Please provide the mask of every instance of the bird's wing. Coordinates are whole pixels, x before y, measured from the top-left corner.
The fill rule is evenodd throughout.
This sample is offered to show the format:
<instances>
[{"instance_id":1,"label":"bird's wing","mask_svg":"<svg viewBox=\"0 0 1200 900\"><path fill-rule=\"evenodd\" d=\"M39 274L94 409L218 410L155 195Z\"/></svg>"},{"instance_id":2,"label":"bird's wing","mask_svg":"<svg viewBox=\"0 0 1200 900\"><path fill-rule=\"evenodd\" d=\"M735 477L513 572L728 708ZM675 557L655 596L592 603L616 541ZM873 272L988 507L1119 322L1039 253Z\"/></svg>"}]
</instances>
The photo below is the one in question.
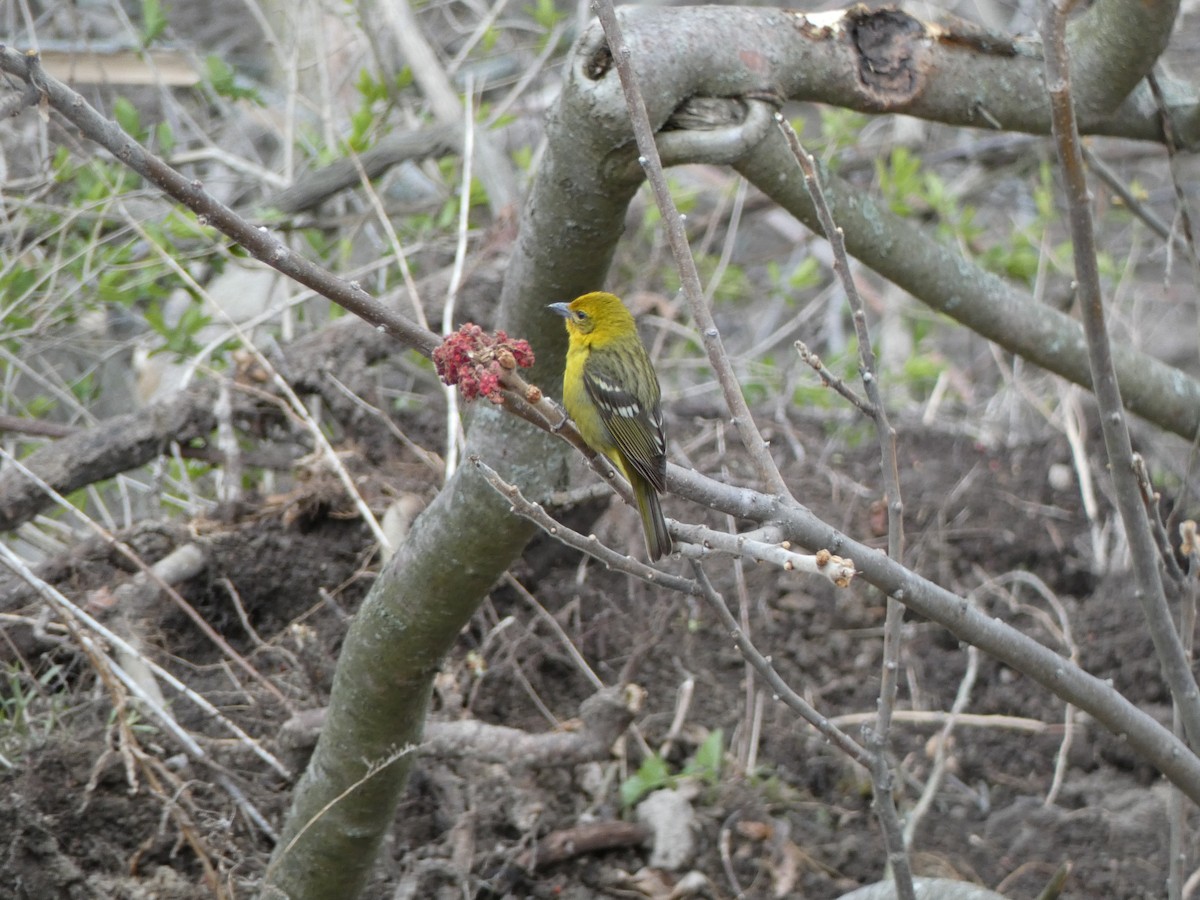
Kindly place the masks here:
<instances>
[{"instance_id":1,"label":"bird's wing","mask_svg":"<svg viewBox=\"0 0 1200 900\"><path fill-rule=\"evenodd\" d=\"M602 419L623 459L659 492L665 491L666 447L657 379L650 384L635 384L632 389L625 387L615 375L614 367L606 364L593 352L584 368L584 382L588 395L596 406ZM625 366L623 372L637 371L636 367ZM638 396L654 398L648 403L641 401Z\"/></svg>"}]
</instances>

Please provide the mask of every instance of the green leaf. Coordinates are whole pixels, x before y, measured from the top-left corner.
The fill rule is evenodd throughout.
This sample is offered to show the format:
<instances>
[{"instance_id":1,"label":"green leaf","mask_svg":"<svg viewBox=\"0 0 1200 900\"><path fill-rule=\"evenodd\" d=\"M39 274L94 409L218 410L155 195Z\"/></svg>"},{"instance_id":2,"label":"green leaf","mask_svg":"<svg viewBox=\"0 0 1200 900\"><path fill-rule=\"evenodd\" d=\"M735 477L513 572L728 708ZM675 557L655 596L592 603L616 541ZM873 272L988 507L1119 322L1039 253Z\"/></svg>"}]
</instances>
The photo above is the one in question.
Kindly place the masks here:
<instances>
[{"instance_id":1,"label":"green leaf","mask_svg":"<svg viewBox=\"0 0 1200 900\"><path fill-rule=\"evenodd\" d=\"M93 400L98 392L98 387L95 381L94 373L90 372L83 375L74 382L69 385L71 392L80 402L85 404Z\"/></svg>"},{"instance_id":2,"label":"green leaf","mask_svg":"<svg viewBox=\"0 0 1200 900\"><path fill-rule=\"evenodd\" d=\"M356 83L356 89L367 104L387 99L387 90L383 82L375 79L368 69L362 68Z\"/></svg>"},{"instance_id":3,"label":"green leaf","mask_svg":"<svg viewBox=\"0 0 1200 900\"><path fill-rule=\"evenodd\" d=\"M219 95L232 100L247 99L259 106L266 106L256 89L243 87L238 84L235 71L217 55L210 55L205 58L206 74L207 80L212 89Z\"/></svg>"},{"instance_id":4,"label":"green leaf","mask_svg":"<svg viewBox=\"0 0 1200 900\"><path fill-rule=\"evenodd\" d=\"M670 775L666 762L659 755L651 755L642 764L637 773L621 784L620 791L623 807L630 807L647 794L663 786L668 783Z\"/></svg>"},{"instance_id":5,"label":"green leaf","mask_svg":"<svg viewBox=\"0 0 1200 900\"><path fill-rule=\"evenodd\" d=\"M30 400L26 405L27 413L34 418L40 418L47 415L52 411L58 407L58 400L45 395L37 395Z\"/></svg>"},{"instance_id":6,"label":"green leaf","mask_svg":"<svg viewBox=\"0 0 1200 900\"><path fill-rule=\"evenodd\" d=\"M168 23L160 0L142 0L142 46L147 46L162 33Z\"/></svg>"},{"instance_id":7,"label":"green leaf","mask_svg":"<svg viewBox=\"0 0 1200 900\"><path fill-rule=\"evenodd\" d=\"M894 148L886 161L876 160L876 170L881 192L887 200L891 210L899 215L911 215L918 206L930 204L927 196L926 185L920 175L921 160L904 146Z\"/></svg>"},{"instance_id":8,"label":"green leaf","mask_svg":"<svg viewBox=\"0 0 1200 900\"><path fill-rule=\"evenodd\" d=\"M793 392L791 401L794 406L805 408L829 409L832 405L831 390L822 384L806 385L798 386Z\"/></svg>"},{"instance_id":9,"label":"green leaf","mask_svg":"<svg viewBox=\"0 0 1200 900\"><path fill-rule=\"evenodd\" d=\"M819 111L822 137L826 139L825 158L842 149L857 144L861 132L868 120L864 114L848 110L822 106Z\"/></svg>"},{"instance_id":10,"label":"green leaf","mask_svg":"<svg viewBox=\"0 0 1200 900\"><path fill-rule=\"evenodd\" d=\"M788 277L788 286L794 290L800 290L815 286L820 280L820 268L816 257L808 256L797 266Z\"/></svg>"},{"instance_id":11,"label":"green leaf","mask_svg":"<svg viewBox=\"0 0 1200 900\"><path fill-rule=\"evenodd\" d=\"M234 72L219 56L209 55L205 60L207 76L211 85L219 94L226 95L234 90Z\"/></svg>"},{"instance_id":12,"label":"green leaf","mask_svg":"<svg viewBox=\"0 0 1200 900\"><path fill-rule=\"evenodd\" d=\"M366 150L370 145L369 134L375 121L375 115L369 106L362 106L351 115L351 131L346 141L350 149L357 154Z\"/></svg>"},{"instance_id":13,"label":"green leaf","mask_svg":"<svg viewBox=\"0 0 1200 900\"><path fill-rule=\"evenodd\" d=\"M685 774L698 776L710 784L715 784L719 778L723 757L723 729L718 728L712 731L699 747L691 761L684 770Z\"/></svg>"},{"instance_id":14,"label":"green leaf","mask_svg":"<svg viewBox=\"0 0 1200 900\"><path fill-rule=\"evenodd\" d=\"M1034 199L1038 214L1042 222L1048 222L1055 219L1055 191L1053 171L1048 161L1043 161L1039 168L1039 182L1034 191Z\"/></svg>"},{"instance_id":15,"label":"green leaf","mask_svg":"<svg viewBox=\"0 0 1200 900\"><path fill-rule=\"evenodd\" d=\"M915 389L926 392L932 390L939 376L947 367L944 360L929 354L916 354L908 356L903 365L904 377Z\"/></svg>"},{"instance_id":16,"label":"green leaf","mask_svg":"<svg viewBox=\"0 0 1200 900\"><path fill-rule=\"evenodd\" d=\"M164 156L170 155L174 148L175 144L175 139L172 127L166 122L161 122L155 128L155 137L159 153Z\"/></svg>"},{"instance_id":17,"label":"green leaf","mask_svg":"<svg viewBox=\"0 0 1200 900\"><path fill-rule=\"evenodd\" d=\"M534 5L525 7L525 11L529 13L538 26L548 31L558 22L562 15L558 10L553 0L537 0Z\"/></svg>"},{"instance_id":18,"label":"green leaf","mask_svg":"<svg viewBox=\"0 0 1200 900\"><path fill-rule=\"evenodd\" d=\"M116 122L125 132L136 139L141 140L142 134L140 115L136 107L126 97L117 97L113 104L113 111Z\"/></svg>"}]
</instances>

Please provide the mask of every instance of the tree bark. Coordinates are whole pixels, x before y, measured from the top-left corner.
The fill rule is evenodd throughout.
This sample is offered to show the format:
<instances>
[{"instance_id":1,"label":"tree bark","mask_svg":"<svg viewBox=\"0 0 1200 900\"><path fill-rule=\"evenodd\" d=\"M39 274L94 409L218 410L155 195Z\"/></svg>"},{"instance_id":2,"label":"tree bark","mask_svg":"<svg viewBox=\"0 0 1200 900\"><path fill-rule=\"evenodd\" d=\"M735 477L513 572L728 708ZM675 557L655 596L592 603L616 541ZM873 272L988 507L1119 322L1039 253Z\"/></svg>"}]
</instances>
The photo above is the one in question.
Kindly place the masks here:
<instances>
[{"instance_id":1,"label":"tree bark","mask_svg":"<svg viewBox=\"0 0 1200 900\"><path fill-rule=\"evenodd\" d=\"M410 766L409 753L369 777L370 765L419 740L432 677L483 594L521 550L530 532L470 466L463 466L416 524L410 538L383 571L347 636L331 697L330 716L296 796L263 896L300 898L354 897L362 890ZM619 12L642 84L655 86L647 101L651 122L660 128L690 97L784 97L812 99L879 112L903 112L951 123L1047 133L1049 126L1042 63L1035 45L924 25L899 12L804 15L786 10L707 7L684 9L625 8ZM517 244L500 298L499 326L530 339L539 356L531 381L556 387L566 346L561 330L543 306L601 287L623 228L627 205L641 179L620 87L599 28L590 27L569 58L563 94L547 125L547 149L524 210ZM1120 104L1158 56L1169 34L1177 4L1099 0L1073 31L1080 82L1096 89L1080 97L1081 119L1087 129L1153 139L1161 135L1156 115ZM564 474L564 444L490 409L481 409L471 427L468 452L477 453L530 497L542 497ZM950 278L948 291L964 298L979 286L980 271L948 249L939 269L925 275ZM879 234L879 247L894 247L895 235ZM1113 42L1112 34L1138 37Z\"/></svg>"}]
</instances>

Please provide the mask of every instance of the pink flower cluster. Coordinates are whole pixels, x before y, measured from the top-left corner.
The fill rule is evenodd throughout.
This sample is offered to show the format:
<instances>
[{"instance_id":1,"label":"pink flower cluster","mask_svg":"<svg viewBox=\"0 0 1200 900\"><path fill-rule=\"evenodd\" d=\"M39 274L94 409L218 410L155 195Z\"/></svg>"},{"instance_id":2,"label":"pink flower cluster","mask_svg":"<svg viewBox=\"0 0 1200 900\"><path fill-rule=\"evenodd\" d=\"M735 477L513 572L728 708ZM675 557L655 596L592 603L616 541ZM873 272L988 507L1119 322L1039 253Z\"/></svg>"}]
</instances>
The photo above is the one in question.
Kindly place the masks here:
<instances>
[{"instance_id":1,"label":"pink flower cluster","mask_svg":"<svg viewBox=\"0 0 1200 900\"><path fill-rule=\"evenodd\" d=\"M528 342L521 339L510 339L502 329L490 336L477 325L467 322L455 333L448 335L433 353L433 359L439 376L447 385L457 385L464 398L470 400L483 395L496 405L503 402L500 380L505 370L531 367L534 362L534 355Z\"/></svg>"}]
</instances>

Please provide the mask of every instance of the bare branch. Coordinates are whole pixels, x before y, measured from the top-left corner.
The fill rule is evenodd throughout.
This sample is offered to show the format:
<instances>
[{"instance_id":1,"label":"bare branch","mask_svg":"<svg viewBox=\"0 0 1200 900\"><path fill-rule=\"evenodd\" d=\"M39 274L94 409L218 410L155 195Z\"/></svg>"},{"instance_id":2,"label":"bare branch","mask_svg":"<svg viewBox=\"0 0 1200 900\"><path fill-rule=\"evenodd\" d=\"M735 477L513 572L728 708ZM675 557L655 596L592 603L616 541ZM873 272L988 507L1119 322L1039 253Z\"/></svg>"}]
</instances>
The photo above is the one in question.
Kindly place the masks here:
<instances>
[{"instance_id":1,"label":"bare branch","mask_svg":"<svg viewBox=\"0 0 1200 900\"><path fill-rule=\"evenodd\" d=\"M731 613L724 600L715 590L698 561L692 559L691 564L702 590L700 595L717 615L742 654L772 691L776 699L781 700L791 709L799 715L852 760L870 771L873 764L873 757L871 753L834 725L829 718L821 714L790 687L767 658L755 647Z\"/></svg>"},{"instance_id":2,"label":"bare branch","mask_svg":"<svg viewBox=\"0 0 1200 900\"><path fill-rule=\"evenodd\" d=\"M1054 135L1065 184L1079 300L1087 342L1092 385L1100 410L1100 421L1118 508L1128 537L1137 587L1135 594L1142 608L1155 649L1191 746L1200 748L1200 689L1170 614L1159 564L1159 556L1134 470L1135 461L1107 330L1089 195L1073 98L1068 50L1065 36L1067 16L1072 0L1055 0L1047 5L1042 27Z\"/></svg>"},{"instance_id":3,"label":"bare branch","mask_svg":"<svg viewBox=\"0 0 1200 900\"><path fill-rule=\"evenodd\" d=\"M333 195L358 185L365 179L376 179L391 168L405 161L444 157L456 153L462 142L461 123L447 122L418 130L387 135L374 146L355 157L339 159L322 168L301 176L288 188L265 201L264 206L277 209L287 214L294 214L315 208Z\"/></svg>"},{"instance_id":4,"label":"bare branch","mask_svg":"<svg viewBox=\"0 0 1200 900\"><path fill-rule=\"evenodd\" d=\"M903 563L904 555L903 504L900 490L895 431L890 424L879 386L874 352L866 319L866 310L850 272L843 233L836 225L824 197L814 158L803 149L794 130L780 112L775 118L801 170L823 231L833 250L834 269L844 289L852 312L857 338L861 379L865 389L880 449L882 478L888 514L888 554ZM887 596L879 700L875 728L867 730L867 743L874 756L871 770L876 796L875 810L881 825L889 863L900 900L915 900L906 836L901 827L895 803L893 775L887 759L887 751L898 686L899 660L904 608L897 599Z\"/></svg>"},{"instance_id":5,"label":"bare branch","mask_svg":"<svg viewBox=\"0 0 1200 900\"><path fill-rule=\"evenodd\" d=\"M612 0L596 0L594 6L610 46L611 57L618 72L639 153L639 161L651 186L665 225L668 240L681 276L681 283L710 361L719 381L735 427L761 478L771 493L787 495L788 489L754 421L705 299L697 268L689 248L683 221L671 195L656 145L654 133L631 61L631 51L626 45Z\"/></svg>"},{"instance_id":6,"label":"bare branch","mask_svg":"<svg viewBox=\"0 0 1200 900\"><path fill-rule=\"evenodd\" d=\"M168 195L196 213L199 223L213 227L239 244L255 258L322 295L375 326L386 331L407 345L429 354L439 342L438 337L370 296L359 284L341 279L289 249L265 227L256 228L206 191L200 181L188 179L142 147L122 131L116 123L105 119L77 93L41 69L37 53L21 54L0 44L0 69L35 87L43 98L87 137L108 150L119 160Z\"/></svg>"},{"instance_id":7,"label":"bare branch","mask_svg":"<svg viewBox=\"0 0 1200 900\"><path fill-rule=\"evenodd\" d=\"M138 651L119 636L69 600L56 589L40 578L4 543L0 541L0 561L37 592L47 603L67 620L74 622L108 644L132 656L139 656ZM204 698L167 671L150 660L143 657L145 663L157 677L191 701L199 708L224 726L257 756L283 777L290 778L291 774L287 767Z\"/></svg>"},{"instance_id":8,"label":"bare branch","mask_svg":"<svg viewBox=\"0 0 1200 900\"><path fill-rule=\"evenodd\" d=\"M214 410L215 386L205 386L153 403L143 410L114 417L91 428L74 432L39 450L24 462L59 494L68 494L80 488L157 459L172 442L185 443L208 435L216 425ZM0 531L11 530L34 516L52 502L44 489L13 466L0 471Z\"/></svg>"},{"instance_id":9,"label":"bare branch","mask_svg":"<svg viewBox=\"0 0 1200 900\"><path fill-rule=\"evenodd\" d=\"M850 254L936 311L945 313L982 336L1044 368L1088 388L1091 382L1086 341L1079 322L1031 297L912 224L843 179L821 171L821 184L833 217L843 231ZM1130 346L1116 348L1113 359L1120 378L1122 398L1129 409L1156 425L1189 439L1200 432L1200 381ZM780 172L795 172L793 156L783 136L772 132L735 166L739 172L814 231L821 229L817 213L800 177L778 177Z\"/></svg>"}]
</instances>

